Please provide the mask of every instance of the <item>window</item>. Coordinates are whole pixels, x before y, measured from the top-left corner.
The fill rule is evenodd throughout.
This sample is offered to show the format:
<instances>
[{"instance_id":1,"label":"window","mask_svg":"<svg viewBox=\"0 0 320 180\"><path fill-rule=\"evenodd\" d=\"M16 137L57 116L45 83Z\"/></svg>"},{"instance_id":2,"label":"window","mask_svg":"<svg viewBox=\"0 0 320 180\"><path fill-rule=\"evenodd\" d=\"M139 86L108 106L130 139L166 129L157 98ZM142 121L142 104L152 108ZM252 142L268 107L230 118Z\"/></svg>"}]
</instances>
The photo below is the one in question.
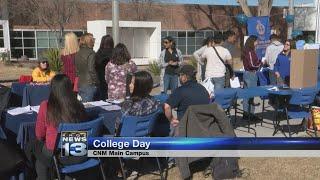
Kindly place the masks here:
<instances>
[{"instance_id":1,"label":"window","mask_svg":"<svg viewBox=\"0 0 320 180\"><path fill-rule=\"evenodd\" d=\"M161 33L161 37L162 39L168 35L168 36L172 36L176 41L177 44L177 48L180 49L183 55L192 55L196 50L201 48L204 41L206 37L212 36L214 35L214 31L210 30L204 30L200 31L162 31Z\"/></svg>"},{"instance_id":2,"label":"window","mask_svg":"<svg viewBox=\"0 0 320 180\"><path fill-rule=\"evenodd\" d=\"M12 48L11 51L11 57L14 58L20 58L23 54L23 50L22 49L18 49Z\"/></svg>"},{"instance_id":3,"label":"window","mask_svg":"<svg viewBox=\"0 0 320 180\"><path fill-rule=\"evenodd\" d=\"M3 48L4 46L4 39L2 38L0 38L0 48Z\"/></svg>"},{"instance_id":4,"label":"window","mask_svg":"<svg viewBox=\"0 0 320 180\"><path fill-rule=\"evenodd\" d=\"M167 31L162 31L161 34L161 39L165 38L166 36L167 38Z\"/></svg>"},{"instance_id":5,"label":"window","mask_svg":"<svg viewBox=\"0 0 320 180\"><path fill-rule=\"evenodd\" d=\"M172 36L174 38L178 37L177 36L177 31L168 31L168 36Z\"/></svg>"}]
</instances>

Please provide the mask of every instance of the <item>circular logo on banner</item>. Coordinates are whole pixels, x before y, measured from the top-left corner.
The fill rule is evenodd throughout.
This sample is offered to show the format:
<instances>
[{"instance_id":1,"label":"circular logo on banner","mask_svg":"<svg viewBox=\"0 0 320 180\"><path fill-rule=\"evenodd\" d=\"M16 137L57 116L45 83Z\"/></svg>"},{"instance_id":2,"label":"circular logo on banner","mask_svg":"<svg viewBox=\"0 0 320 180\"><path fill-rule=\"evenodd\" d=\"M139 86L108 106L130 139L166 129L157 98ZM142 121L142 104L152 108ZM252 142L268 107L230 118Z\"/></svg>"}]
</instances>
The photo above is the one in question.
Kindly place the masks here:
<instances>
[{"instance_id":1,"label":"circular logo on banner","mask_svg":"<svg viewBox=\"0 0 320 180\"><path fill-rule=\"evenodd\" d=\"M257 23L256 28L257 32L259 35L261 40L264 40L265 28L266 27L262 24L260 20L258 20Z\"/></svg>"}]
</instances>

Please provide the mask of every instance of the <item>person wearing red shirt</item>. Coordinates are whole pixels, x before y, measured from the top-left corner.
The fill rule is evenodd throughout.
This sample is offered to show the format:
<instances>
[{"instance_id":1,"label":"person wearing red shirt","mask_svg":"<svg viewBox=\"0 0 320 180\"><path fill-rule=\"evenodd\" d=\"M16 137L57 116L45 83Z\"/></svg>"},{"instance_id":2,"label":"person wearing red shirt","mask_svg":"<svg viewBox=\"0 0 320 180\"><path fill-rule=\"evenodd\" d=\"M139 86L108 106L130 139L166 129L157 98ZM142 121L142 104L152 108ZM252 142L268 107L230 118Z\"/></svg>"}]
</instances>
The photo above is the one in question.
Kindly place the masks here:
<instances>
[{"instance_id":1,"label":"person wearing red shirt","mask_svg":"<svg viewBox=\"0 0 320 180\"><path fill-rule=\"evenodd\" d=\"M63 63L63 73L67 75L73 83L75 82L76 74L75 69L76 71L75 62L75 55L79 50L78 37L72 32L68 33L67 33L64 38L65 38L64 43L64 47L61 51L61 60Z\"/></svg>"},{"instance_id":2,"label":"person wearing red shirt","mask_svg":"<svg viewBox=\"0 0 320 180\"><path fill-rule=\"evenodd\" d=\"M245 71L243 76L244 82L244 88L256 87L257 86L258 78L256 74L256 71L260 68L261 64L261 61L259 60L255 51L258 43L258 39L257 36L251 35L247 40L245 44L244 50L242 53L242 58L243 64ZM243 118L246 119L248 114L248 105L249 101L253 102L253 98L249 99L244 99L243 102L243 107L244 113ZM254 107L252 107L250 112L254 112Z\"/></svg>"},{"instance_id":3,"label":"person wearing red shirt","mask_svg":"<svg viewBox=\"0 0 320 180\"><path fill-rule=\"evenodd\" d=\"M66 75L62 74L58 74L52 79L51 84L51 91L48 100L41 103L38 114L36 122L36 139L40 142L44 143L37 143L42 145L35 146L36 165L37 179L48 179L48 171L49 163L51 159L54 148L57 135L57 128L60 123L75 123L82 122L88 119L83 104L77 100L76 94L73 91L73 87L70 79Z\"/></svg>"}]
</instances>

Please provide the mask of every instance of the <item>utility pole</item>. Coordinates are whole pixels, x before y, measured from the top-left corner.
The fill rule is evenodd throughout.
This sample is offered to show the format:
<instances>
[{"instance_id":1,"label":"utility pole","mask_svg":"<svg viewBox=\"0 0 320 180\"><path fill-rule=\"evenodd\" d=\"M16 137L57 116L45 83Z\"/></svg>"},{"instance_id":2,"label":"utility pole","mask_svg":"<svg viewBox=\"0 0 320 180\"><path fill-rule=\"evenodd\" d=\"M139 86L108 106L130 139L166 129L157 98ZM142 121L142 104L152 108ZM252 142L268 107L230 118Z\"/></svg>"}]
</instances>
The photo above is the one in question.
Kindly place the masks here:
<instances>
[{"instance_id":1,"label":"utility pole","mask_svg":"<svg viewBox=\"0 0 320 180\"><path fill-rule=\"evenodd\" d=\"M117 45L119 42L119 1L117 0L112 0L112 33L115 45Z\"/></svg>"},{"instance_id":2,"label":"utility pole","mask_svg":"<svg viewBox=\"0 0 320 180\"><path fill-rule=\"evenodd\" d=\"M320 43L320 16L319 18L320 14L320 1L318 1L320 0L316 1L316 6L317 10L316 17L316 37L315 41L316 43Z\"/></svg>"},{"instance_id":3,"label":"utility pole","mask_svg":"<svg viewBox=\"0 0 320 180\"><path fill-rule=\"evenodd\" d=\"M290 0L288 1L289 3L289 10L288 14L290 15L294 15L294 0ZM290 23L289 22L288 27L287 39L292 39L293 24L294 23Z\"/></svg>"}]
</instances>

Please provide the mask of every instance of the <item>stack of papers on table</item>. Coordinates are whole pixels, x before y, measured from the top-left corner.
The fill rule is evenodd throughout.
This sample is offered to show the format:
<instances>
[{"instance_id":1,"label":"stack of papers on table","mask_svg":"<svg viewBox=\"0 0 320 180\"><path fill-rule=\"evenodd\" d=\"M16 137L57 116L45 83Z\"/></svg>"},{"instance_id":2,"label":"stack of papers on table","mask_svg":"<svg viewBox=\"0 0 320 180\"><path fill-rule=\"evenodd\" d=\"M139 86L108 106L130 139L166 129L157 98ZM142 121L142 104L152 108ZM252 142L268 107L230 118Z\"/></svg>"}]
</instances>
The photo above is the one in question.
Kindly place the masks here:
<instances>
[{"instance_id":1,"label":"stack of papers on table","mask_svg":"<svg viewBox=\"0 0 320 180\"><path fill-rule=\"evenodd\" d=\"M31 110L37 113L39 112L39 110L40 106L31 106Z\"/></svg>"},{"instance_id":2,"label":"stack of papers on table","mask_svg":"<svg viewBox=\"0 0 320 180\"><path fill-rule=\"evenodd\" d=\"M101 108L108 111L112 111L121 110L121 107L117 105L112 105L108 106L102 106Z\"/></svg>"},{"instance_id":3,"label":"stack of papers on table","mask_svg":"<svg viewBox=\"0 0 320 180\"><path fill-rule=\"evenodd\" d=\"M275 87L270 88L267 90L272 91L279 91L279 88L275 86Z\"/></svg>"},{"instance_id":4,"label":"stack of papers on table","mask_svg":"<svg viewBox=\"0 0 320 180\"><path fill-rule=\"evenodd\" d=\"M101 101L87 102L90 104L94 106L106 106L111 105L111 103L100 100Z\"/></svg>"},{"instance_id":5,"label":"stack of papers on table","mask_svg":"<svg viewBox=\"0 0 320 180\"><path fill-rule=\"evenodd\" d=\"M33 112L33 111L30 106L26 106L24 107L18 107L7 111L7 113L11 114L9 115L15 115L13 116L22 114L26 113L30 113Z\"/></svg>"},{"instance_id":6,"label":"stack of papers on table","mask_svg":"<svg viewBox=\"0 0 320 180\"><path fill-rule=\"evenodd\" d=\"M230 80L230 84L231 88L240 88L240 82L238 77L236 77L232 80L231 78Z\"/></svg>"}]
</instances>

